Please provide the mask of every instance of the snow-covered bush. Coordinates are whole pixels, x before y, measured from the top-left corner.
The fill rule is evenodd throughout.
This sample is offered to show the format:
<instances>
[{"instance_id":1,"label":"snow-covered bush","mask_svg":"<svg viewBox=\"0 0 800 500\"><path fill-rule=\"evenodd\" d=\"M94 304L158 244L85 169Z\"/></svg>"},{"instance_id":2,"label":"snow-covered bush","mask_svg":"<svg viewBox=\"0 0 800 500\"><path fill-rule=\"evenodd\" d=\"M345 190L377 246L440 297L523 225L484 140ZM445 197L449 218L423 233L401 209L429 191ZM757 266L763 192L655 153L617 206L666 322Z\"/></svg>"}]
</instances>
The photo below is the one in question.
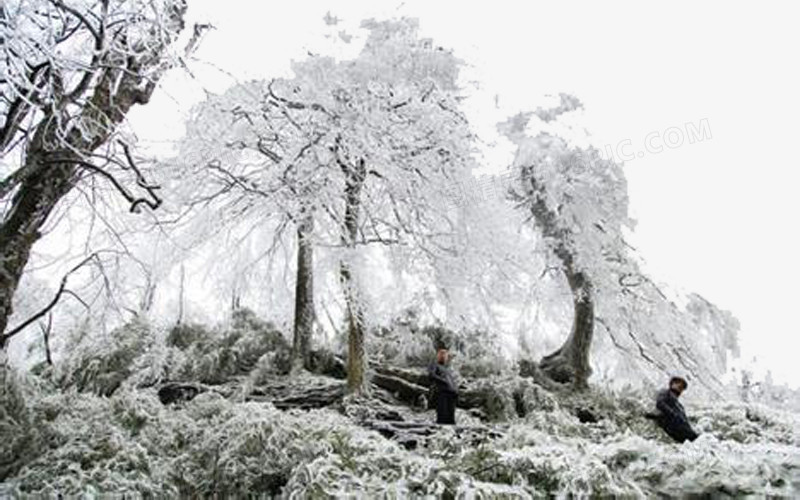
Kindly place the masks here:
<instances>
[{"instance_id":1,"label":"snow-covered bush","mask_svg":"<svg viewBox=\"0 0 800 500\"><path fill-rule=\"evenodd\" d=\"M18 469L30 455L37 452L38 445L37 441L38 435L34 422L34 418L25 401L26 397L22 381L17 373L11 368L0 364L0 482Z\"/></svg>"},{"instance_id":2,"label":"snow-covered bush","mask_svg":"<svg viewBox=\"0 0 800 500\"><path fill-rule=\"evenodd\" d=\"M488 377L502 374L513 367L512 362L504 357L498 341L492 333L484 330L463 330L454 335L452 346L454 356L453 365L460 375L467 377Z\"/></svg>"},{"instance_id":3,"label":"snow-covered bush","mask_svg":"<svg viewBox=\"0 0 800 500\"><path fill-rule=\"evenodd\" d=\"M268 364L272 373L286 373L290 367L290 347L284 336L272 323L261 320L249 309L240 309L233 312L230 327L219 332L210 333L200 327L187 327L180 333L175 333L175 329L170 333L169 342L173 345L184 345L185 359L179 370L176 378L184 380L195 380L211 384L223 383L233 376L248 373L258 365L260 370L265 370Z\"/></svg>"},{"instance_id":4,"label":"snow-covered bush","mask_svg":"<svg viewBox=\"0 0 800 500\"><path fill-rule=\"evenodd\" d=\"M515 400L514 393L515 387L506 381L499 381L496 379L478 379L469 388L469 392L461 395L462 400L470 397L476 400L469 406L480 406L485 413L484 417L491 421L506 421L514 418L517 414L516 410L517 404Z\"/></svg>"},{"instance_id":5,"label":"snow-covered bush","mask_svg":"<svg viewBox=\"0 0 800 500\"><path fill-rule=\"evenodd\" d=\"M131 364L131 373L122 385L139 388L152 387L160 383L184 379L188 369L188 361L186 352L156 340L139 356Z\"/></svg>"},{"instance_id":6,"label":"snow-covered bush","mask_svg":"<svg viewBox=\"0 0 800 500\"><path fill-rule=\"evenodd\" d=\"M253 386L270 383L285 390L319 384L321 392L341 390L342 381L304 373L277 379L288 369L289 345L277 329L245 310L236 314L230 326L185 333L180 341L137 321L111 332L107 346L87 337L75 343L76 349L58 366L39 375L11 376L5 371L0 412L0 471L7 476L0 495L44 495L207 496L282 495L295 498L342 496L383 497L528 498L545 496L772 495L790 496L800 492L800 421L797 415L757 404L685 401L686 408L701 437L695 442L677 446L643 414L652 407L652 393L597 388L579 394L529 378L505 374L463 379L463 397L478 399L485 425L475 412L459 411L460 428L441 427L419 439L413 451L361 425L382 418L431 421L433 415L373 399L346 398L342 403L325 409L280 411L269 403L245 401ZM158 382L183 379L225 381L229 386L207 389L192 400L163 406L156 395ZM583 423L577 414L588 410L597 420ZM116 382L114 391L103 390L105 379Z\"/></svg>"},{"instance_id":7,"label":"snow-covered bush","mask_svg":"<svg viewBox=\"0 0 800 500\"><path fill-rule=\"evenodd\" d=\"M367 337L368 348L375 362L406 366L425 366L435 358L436 348L441 345L449 345L453 332L443 328L431 326L426 327L420 324L419 312L414 307L405 309L390 320L388 325L379 326L372 329Z\"/></svg>"},{"instance_id":8,"label":"snow-covered bush","mask_svg":"<svg viewBox=\"0 0 800 500\"><path fill-rule=\"evenodd\" d=\"M266 403L233 403L213 393L204 393L182 407L172 409L162 406L152 391L120 391L109 398L75 392L41 397L32 410L46 417L42 424L49 435L49 449L26 465L9 483L13 491L23 494L69 495L109 493L131 495L231 495L253 493L277 494L299 467L324 456L329 456L356 477L366 471L350 470L358 456L375 456L369 450L399 447L376 433L356 426L342 415L326 410L307 412L283 412Z\"/></svg>"},{"instance_id":9,"label":"snow-covered bush","mask_svg":"<svg viewBox=\"0 0 800 500\"><path fill-rule=\"evenodd\" d=\"M197 324L191 324L181 323L170 329L166 340L166 345L182 349L186 349L196 343L205 343L211 340L213 333L203 325Z\"/></svg>"},{"instance_id":10,"label":"snow-covered bush","mask_svg":"<svg viewBox=\"0 0 800 500\"><path fill-rule=\"evenodd\" d=\"M774 410L764 405L756 404L730 403L723 403L716 405L702 406L695 414L698 430L712 434L723 440L751 444L765 441L784 444L791 446L800 447L800 418L795 414Z\"/></svg>"},{"instance_id":11,"label":"snow-covered bush","mask_svg":"<svg viewBox=\"0 0 800 500\"><path fill-rule=\"evenodd\" d=\"M250 372L249 380L251 384L256 386L266 384L277 375L285 373L286 369L286 361L281 352L267 352L258 359L254 367Z\"/></svg>"},{"instance_id":12,"label":"snow-covered bush","mask_svg":"<svg viewBox=\"0 0 800 500\"><path fill-rule=\"evenodd\" d=\"M64 389L75 388L79 391L89 391L99 395L108 396L112 395L126 378L131 375L134 360L144 352L154 341L153 331L148 323L140 317L135 317L132 321L112 331L107 335L95 336L79 331L72 340L66 359L57 365L56 378L58 385Z\"/></svg>"},{"instance_id":13,"label":"snow-covered bush","mask_svg":"<svg viewBox=\"0 0 800 500\"><path fill-rule=\"evenodd\" d=\"M331 442L338 439L336 427L345 425L331 413L311 413L299 416L277 410L269 404L253 403L244 403L236 406L230 406L198 423L205 429L202 438L192 443L187 453L183 454L176 464L183 473L183 477L190 480L186 487L190 487L193 494L243 494L254 492L277 494L286 483L294 468L298 465L331 451Z\"/></svg>"},{"instance_id":14,"label":"snow-covered bush","mask_svg":"<svg viewBox=\"0 0 800 500\"><path fill-rule=\"evenodd\" d=\"M49 448L40 456L26 465L11 483L21 494L69 495L113 492L117 494L165 494L175 491L170 484L158 478L157 472L162 464L157 458L150 455L137 436L145 425L153 425L160 409L158 400L145 394L118 392L111 398L76 392L46 396L34 404L35 410L47 418L42 419L43 431L49 435Z\"/></svg>"},{"instance_id":15,"label":"snow-covered bush","mask_svg":"<svg viewBox=\"0 0 800 500\"><path fill-rule=\"evenodd\" d=\"M597 391L581 395L555 394L535 384L531 379L509 378L484 379L479 382L502 396L506 422L486 428L462 412L458 420L467 428L441 427L411 451L358 424L358 400L348 400L345 415L333 409L279 411L269 403L235 402L209 390L189 402L163 407L152 389L139 389L127 384L107 398L84 392L50 393L31 376L18 392L26 398L25 413L39 456L26 458L20 471L7 480L3 494L169 496L283 495L295 498L341 496L382 497L427 496L461 498L568 496L753 495L793 496L800 492L800 422L796 415L756 405L724 404L686 405L702 435L696 442L680 445L670 442L654 424L640 415L650 403L646 395ZM596 423L580 423L574 408L590 408L601 419ZM404 419L431 418L405 409ZM6 394L8 401L20 399Z\"/></svg>"},{"instance_id":16,"label":"snow-covered bush","mask_svg":"<svg viewBox=\"0 0 800 500\"><path fill-rule=\"evenodd\" d=\"M425 367L435 359L436 350L442 346L448 349L452 358L452 365L459 375L467 377L486 377L499 374L513 366L503 357L498 344L490 332L479 330L463 330L455 331L440 325L420 325L419 315L412 307L403 311L387 325L373 328L367 338L369 349L374 362L402 366Z\"/></svg>"}]
</instances>

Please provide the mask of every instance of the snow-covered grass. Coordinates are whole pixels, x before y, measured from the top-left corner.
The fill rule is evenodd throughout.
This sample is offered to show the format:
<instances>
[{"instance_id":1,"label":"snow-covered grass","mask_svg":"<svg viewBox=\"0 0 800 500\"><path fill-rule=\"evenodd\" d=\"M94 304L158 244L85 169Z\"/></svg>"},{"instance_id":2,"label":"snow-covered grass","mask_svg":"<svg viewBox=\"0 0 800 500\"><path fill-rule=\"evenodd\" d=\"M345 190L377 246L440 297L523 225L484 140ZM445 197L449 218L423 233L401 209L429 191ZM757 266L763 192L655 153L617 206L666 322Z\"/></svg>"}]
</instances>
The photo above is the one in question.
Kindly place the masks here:
<instances>
[{"instance_id":1,"label":"snow-covered grass","mask_svg":"<svg viewBox=\"0 0 800 500\"><path fill-rule=\"evenodd\" d=\"M585 395L547 390L530 378L501 374L470 381L470 389L484 394L483 415L494 421L491 434L444 426L410 450L361 425L361 420L376 418L377 402L348 398L337 407L307 411L280 411L269 403L243 401L246 391L282 376L286 344L271 325L243 312L228 328L213 330L190 326L170 336L137 322L118 329L106 343L83 342L58 366L23 375L0 369L0 479L0 496L123 494L127 497L154 496L221 496L258 493L296 498L321 498L345 495L369 497L520 498L559 496L757 495L800 496L800 415L760 405L733 402L685 403L701 437L694 443L674 444L642 414L651 406L651 394L595 388ZM156 395L157 382L167 379L226 381L220 373L234 376L225 383L239 390L208 390L189 402L163 406ZM332 387L333 379L305 374L277 381L285 385ZM399 406L395 412L407 419L433 421L433 414ZM483 426L476 416L461 411L458 420L463 427ZM575 415L578 408L590 410L600 421L582 424ZM228 361L207 364L209 355Z\"/></svg>"},{"instance_id":2,"label":"snow-covered grass","mask_svg":"<svg viewBox=\"0 0 800 500\"><path fill-rule=\"evenodd\" d=\"M454 428L444 427L417 450L407 450L333 409L282 412L268 403L232 402L210 391L181 406L162 406L153 389L138 390L126 385L109 398L86 393L52 391L35 384L31 377L18 384L27 401L25 432L39 453L1 487L0 495L125 493L129 495L204 495L255 492L299 498L336 496L346 493L371 497L443 496L459 498L614 495L631 496L710 494L800 495L800 422L796 415L763 407L729 403L689 408L703 434L695 443L673 444L639 414L642 406L635 397L597 393L585 400L602 418L597 424L581 424L571 410L572 403L531 385L528 415L493 427L503 435L498 438L465 439ZM419 419L431 419L430 414L419 414Z\"/></svg>"}]
</instances>

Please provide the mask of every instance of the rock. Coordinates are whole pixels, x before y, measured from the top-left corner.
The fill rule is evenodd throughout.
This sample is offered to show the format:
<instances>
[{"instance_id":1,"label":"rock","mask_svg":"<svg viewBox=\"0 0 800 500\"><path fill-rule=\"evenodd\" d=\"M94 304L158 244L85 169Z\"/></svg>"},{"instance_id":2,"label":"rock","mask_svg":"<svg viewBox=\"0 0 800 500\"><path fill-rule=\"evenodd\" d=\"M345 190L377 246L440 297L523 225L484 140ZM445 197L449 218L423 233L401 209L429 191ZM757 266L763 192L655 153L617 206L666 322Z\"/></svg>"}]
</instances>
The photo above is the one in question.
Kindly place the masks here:
<instances>
[{"instance_id":1,"label":"rock","mask_svg":"<svg viewBox=\"0 0 800 500\"><path fill-rule=\"evenodd\" d=\"M341 381L309 375L277 378L265 384L254 387L246 397L246 401L259 401L270 402L277 408L282 410L297 409L307 410L330 406L342 400L346 391L346 384Z\"/></svg>"},{"instance_id":2,"label":"rock","mask_svg":"<svg viewBox=\"0 0 800 500\"><path fill-rule=\"evenodd\" d=\"M189 401L193 399L202 392L205 392L205 388L196 384L171 382L163 385L158 389L158 397L162 404L167 405L174 403Z\"/></svg>"},{"instance_id":3,"label":"rock","mask_svg":"<svg viewBox=\"0 0 800 500\"><path fill-rule=\"evenodd\" d=\"M577 417L581 423L598 423L599 419L591 410L584 408L578 408L576 412Z\"/></svg>"}]
</instances>

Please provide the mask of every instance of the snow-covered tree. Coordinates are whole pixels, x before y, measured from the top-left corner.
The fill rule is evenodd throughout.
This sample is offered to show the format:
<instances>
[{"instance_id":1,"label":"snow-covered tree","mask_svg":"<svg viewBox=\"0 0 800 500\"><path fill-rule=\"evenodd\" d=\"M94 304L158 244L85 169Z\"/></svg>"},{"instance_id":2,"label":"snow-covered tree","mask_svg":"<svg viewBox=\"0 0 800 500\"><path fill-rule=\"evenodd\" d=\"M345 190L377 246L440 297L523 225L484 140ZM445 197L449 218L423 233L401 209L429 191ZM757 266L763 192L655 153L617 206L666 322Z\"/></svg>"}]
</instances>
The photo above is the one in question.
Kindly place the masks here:
<instances>
[{"instance_id":1,"label":"snow-covered tree","mask_svg":"<svg viewBox=\"0 0 800 500\"><path fill-rule=\"evenodd\" d=\"M0 347L19 329L7 330L14 295L34 244L41 236L41 229L57 204L86 177L99 176L114 186L129 202L133 211L145 205L154 208L161 204L155 188L144 179L127 142L115 139L115 133L133 105L147 103L159 79L172 64L169 47L183 27L186 4L181 1L111 1L66 3L61 1L21 0L2 3L0 7L0 89L2 93L0 143L5 174L0 184L0 196L5 202L0 229L0 333ZM132 193L125 184L131 180L142 192L141 196Z\"/></svg>"},{"instance_id":2,"label":"snow-covered tree","mask_svg":"<svg viewBox=\"0 0 800 500\"><path fill-rule=\"evenodd\" d=\"M445 189L450 182L468 175L472 164L471 133L458 107L457 82L459 61L449 52L418 38L416 22L406 20L395 22L365 22L370 34L361 53L353 60L336 61L326 57L313 57L293 65L294 78L242 84L200 105L190 126L178 163L193 168L201 185L198 200L265 217L271 215L296 226L298 246L295 312L295 344L304 359L312 314L313 245L339 250L339 273L348 332L348 372L351 391L363 390L366 370L364 347L365 317L362 288L358 282L358 248L370 244L405 244L434 241L447 223Z\"/></svg>"},{"instance_id":3,"label":"snow-covered tree","mask_svg":"<svg viewBox=\"0 0 800 500\"><path fill-rule=\"evenodd\" d=\"M576 388L585 389L591 372L590 356L595 330L599 327L607 334L613 347L622 353L623 365L645 366L644 372L682 373L719 388L718 376L724 372L727 353L736 351L736 334L739 325L730 315L695 295L688 297L688 307L681 307L642 271L640 258L626 241L626 233L634 227L629 215L626 180L621 165L603 157L598 150L590 146L580 146L563 137L544 130L532 137L525 132L534 113L522 113L499 125L499 129L518 147L513 164L520 183L511 195L530 216L542 237L539 241L554 260L549 266L563 276L572 298L572 316L570 332L562 346L541 360L540 368L554 380L574 383ZM558 116L581 108L581 103L571 96L561 95L561 106L552 110L539 110L536 114L546 123L556 120Z\"/></svg>"},{"instance_id":4,"label":"snow-covered tree","mask_svg":"<svg viewBox=\"0 0 800 500\"><path fill-rule=\"evenodd\" d=\"M615 268L625 265L626 251L622 230L631 223L627 215L627 196L624 177L618 164L600 158L596 151L591 149L581 151L570 148L565 140L543 133L531 138L525 135L524 130L531 116L522 114L516 116L501 126L502 131L519 147L513 165L519 171L521 191L518 195L543 235L543 243L557 259L557 267L565 277L572 295L574 314L570 333L562 347L542 360L541 368L555 380L563 382L572 381L578 388L585 388L590 375L589 352L594 331L596 289L619 275Z\"/></svg>"}]
</instances>

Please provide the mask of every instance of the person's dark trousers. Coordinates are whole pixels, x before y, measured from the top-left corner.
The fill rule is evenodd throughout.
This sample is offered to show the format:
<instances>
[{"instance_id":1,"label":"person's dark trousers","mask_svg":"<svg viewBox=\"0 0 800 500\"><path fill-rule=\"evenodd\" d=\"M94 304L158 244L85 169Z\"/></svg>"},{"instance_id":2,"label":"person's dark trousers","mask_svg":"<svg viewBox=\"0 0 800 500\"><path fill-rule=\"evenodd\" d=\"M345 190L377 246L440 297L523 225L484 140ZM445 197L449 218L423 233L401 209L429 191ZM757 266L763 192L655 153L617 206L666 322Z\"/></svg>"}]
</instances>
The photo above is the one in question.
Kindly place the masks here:
<instances>
[{"instance_id":1,"label":"person's dark trousers","mask_svg":"<svg viewBox=\"0 0 800 500\"><path fill-rule=\"evenodd\" d=\"M457 399L457 394L455 393L444 391L437 391L436 398L437 424L448 424L455 425L455 414Z\"/></svg>"},{"instance_id":2,"label":"person's dark trousers","mask_svg":"<svg viewBox=\"0 0 800 500\"><path fill-rule=\"evenodd\" d=\"M691 427L684 425L681 425L673 427L664 427L664 429L673 439L679 443L682 443L686 441L693 441L697 439L698 435Z\"/></svg>"},{"instance_id":3,"label":"person's dark trousers","mask_svg":"<svg viewBox=\"0 0 800 500\"><path fill-rule=\"evenodd\" d=\"M678 443L683 443L686 441L695 441L699 436L688 424L670 423L662 421L658 421L659 426L671 437Z\"/></svg>"}]
</instances>

